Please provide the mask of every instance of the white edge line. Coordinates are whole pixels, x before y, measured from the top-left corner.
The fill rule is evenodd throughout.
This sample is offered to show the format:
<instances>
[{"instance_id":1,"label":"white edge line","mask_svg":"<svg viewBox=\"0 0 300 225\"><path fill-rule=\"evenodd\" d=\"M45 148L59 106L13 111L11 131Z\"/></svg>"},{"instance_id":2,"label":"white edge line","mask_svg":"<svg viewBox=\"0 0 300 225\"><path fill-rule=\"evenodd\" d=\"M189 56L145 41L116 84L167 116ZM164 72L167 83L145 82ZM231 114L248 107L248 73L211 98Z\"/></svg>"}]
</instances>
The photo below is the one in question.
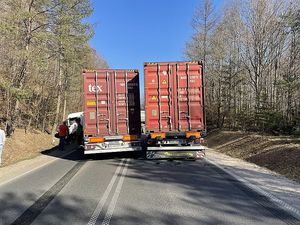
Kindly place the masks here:
<instances>
[{"instance_id":1,"label":"white edge line","mask_svg":"<svg viewBox=\"0 0 300 225\"><path fill-rule=\"evenodd\" d=\"M118 199L121 192L121 189L126 175L129 163L130 160L128 158L125 164L124 168L122 172L121 177L118 182L117 186L115 190L115 192L109 205L104 219L102 223L102 225L109 225Z\"/></svg>"},{"instance_id":2,"label":"white edge line","mask_svg":"<svg viewBox=\"0 0 300 225\"><path fill-rule=\"evenodd\" d=\"M233 173L227 169L226 169L214 162L206 158L205 159L206 161L214 165L220 169L224 171L239 181L246 185L246 186L264 196L265 196L274 203L282 208L283 208L293 216L299 220L300 220L300 211L289 204L269 193L264 190L256 185L249 183L251 182Z\"/></svg>"},{"instance_id":3,"label":"white edge line","mask_svg":"<svg viewBox=\"0 0 300 225\"><path fill-rule=\"evenodd\" d=\"M119 173L124 164L123 165L124 159L122 159L117 168L104 193L101 199L98 203L91 217L90 218L89 223L88 221L87 225L92 225L96 224L97 220L100 215L106 201L111 191L116 180L119 175Z\"/></svg>"},{"instance_id":4,"label":"white edge line","mask_svg":"<svg viewBox=\"0 0 300 225\"><path fill-rule=\"evenodd\" d=\"M24 173L18 175L12 178L2 182L1 184L0 182L0 186L4 185L27 174L33 172L33 171L43 167L57 160L62 159L59 157L65 157L65 156L74 152L78 150L76 149L73 150L64 154L60 156L46 156L48 157L52 157L54 158L44 163L43 164L33 168L31 170L27 171Z\"/></svg>"}]
</instances>

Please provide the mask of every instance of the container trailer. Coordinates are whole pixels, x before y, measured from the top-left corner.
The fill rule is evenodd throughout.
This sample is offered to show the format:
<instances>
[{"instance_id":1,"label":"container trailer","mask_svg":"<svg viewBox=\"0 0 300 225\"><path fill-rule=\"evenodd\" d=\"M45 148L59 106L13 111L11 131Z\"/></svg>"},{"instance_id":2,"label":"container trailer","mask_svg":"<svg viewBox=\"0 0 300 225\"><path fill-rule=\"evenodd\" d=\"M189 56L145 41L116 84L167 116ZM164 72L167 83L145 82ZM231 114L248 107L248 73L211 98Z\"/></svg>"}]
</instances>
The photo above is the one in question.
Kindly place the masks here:
<instances>
[{"instance_id":1,"label":"container trailer","mask_svg":"<svg viewBox=\"0 0 300 225\"><path fill-rule=\"evenodd\" d=\"M145 92L145 110L146 114L145 119L146 133L148 134L147 143L147 150L146 154L147 158L172 158L176 157L193 158L200 158L204 157L205 153L204 137L206 130L204 93L203 66L201 62L198 61L194 62L148 62L144 64Z\"/></svg>"},{"instance_id":2,"label":"container trailer","mask_svg":"<svg viewBox=\"0 0 300 225\"><path fill-rule=\"evenodd\" d=\"M83 70L84 96L83 102L84 114L84 122L83 126L84 136L84 154L112 153L113 152L138 151L142 150L141 143L140 93L139 92L139 74L138 70L106 69L101 69L97 70Z\"/></svg>"}]
</instances>

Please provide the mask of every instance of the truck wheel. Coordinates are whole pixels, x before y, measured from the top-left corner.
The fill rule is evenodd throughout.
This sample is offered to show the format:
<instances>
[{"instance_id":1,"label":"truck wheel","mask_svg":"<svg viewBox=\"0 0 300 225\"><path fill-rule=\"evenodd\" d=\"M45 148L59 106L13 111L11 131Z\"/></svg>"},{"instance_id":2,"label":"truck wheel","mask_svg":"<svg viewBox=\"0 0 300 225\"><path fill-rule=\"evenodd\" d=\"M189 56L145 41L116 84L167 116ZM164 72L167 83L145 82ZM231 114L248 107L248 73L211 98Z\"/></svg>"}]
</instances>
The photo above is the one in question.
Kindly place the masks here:
<instances>
[{"instance_id":1,"label":"truck wheel","mask_svg":"<svg viewBox=\"0 0 300 225\"><path fill-rule=\"evenodd\" d=\"M146 159L154 159L155 157L155 152L153 151L146 151Z\"/></svg>"}]
</instances>

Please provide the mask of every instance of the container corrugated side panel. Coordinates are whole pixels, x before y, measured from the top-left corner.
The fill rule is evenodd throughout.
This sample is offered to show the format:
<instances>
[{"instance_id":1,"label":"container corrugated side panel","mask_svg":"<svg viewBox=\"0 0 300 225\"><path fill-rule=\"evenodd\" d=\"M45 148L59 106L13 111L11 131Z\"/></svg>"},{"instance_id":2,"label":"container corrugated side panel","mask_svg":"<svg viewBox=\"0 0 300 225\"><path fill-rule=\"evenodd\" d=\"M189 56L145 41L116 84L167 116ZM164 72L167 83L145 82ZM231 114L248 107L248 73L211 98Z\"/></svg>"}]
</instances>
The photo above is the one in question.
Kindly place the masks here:
<instances>
[{"instance_id":1,"label":"container corrugated side panel","mask_svg":"<svg viewBox=\"0 0 300 225\"><path fill-rule=\"evenodd\" d=\"M164 62L160 63L145 63L144 67L145 81L145 99L146 121L146 130L156 132L163 131L161 132L195 131L205 129L205 123L203 87L203 83L202 64L198 62Z\"/></svg>"},{"instance_id":2,"label":"container corrugated side panel","mask_svg":"<svg viewBox=\"0 0 300 225\"><path fill-rule=\"evenodd\" d=\"M139 75L137 71L133 70L114 70L109 69L105 70L86 71L83 73L84 79L84 113L85 119L84 130L85 134L93 136L97 135L102 136L108 136L132 134L140 134L140 109L139 86Z\"/></svg>"}]
</instances>

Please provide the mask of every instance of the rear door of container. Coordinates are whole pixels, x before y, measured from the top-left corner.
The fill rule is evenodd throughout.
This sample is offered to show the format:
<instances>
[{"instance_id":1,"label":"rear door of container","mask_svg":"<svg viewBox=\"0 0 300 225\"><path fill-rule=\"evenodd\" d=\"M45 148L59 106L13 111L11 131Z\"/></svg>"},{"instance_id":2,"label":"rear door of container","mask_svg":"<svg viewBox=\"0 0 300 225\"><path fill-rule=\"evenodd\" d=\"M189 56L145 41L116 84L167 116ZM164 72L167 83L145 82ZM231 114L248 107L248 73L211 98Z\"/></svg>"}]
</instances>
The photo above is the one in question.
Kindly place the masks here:
<instances>
[{"instance_id":1,"label":"rear door of container","mask_svg":"<svg viewBox=\"0 0 300 225\"><path fill-rule=\"evenodd\" d=\"M145 81L145 99L146 121L146 129L151 132L164 132L193 131L201 130L205 129L204 98L202 64L199 62L169 62L165 63L145 63L144 67Z\"/></svg>"},{"instance_id":2,"label":"rear door of container","mask_svg":"<svg viewBox=\"0 0 300 225\"><path fill-rule=\"evenodd\" d=\"M84 71L84 101L85 131L85 135L96 136L111 136L131 134L140 134L141 129L140 112L139 81L139 75L137 70L97 70L93 71Z\"/></svg>"}]
</instances>

